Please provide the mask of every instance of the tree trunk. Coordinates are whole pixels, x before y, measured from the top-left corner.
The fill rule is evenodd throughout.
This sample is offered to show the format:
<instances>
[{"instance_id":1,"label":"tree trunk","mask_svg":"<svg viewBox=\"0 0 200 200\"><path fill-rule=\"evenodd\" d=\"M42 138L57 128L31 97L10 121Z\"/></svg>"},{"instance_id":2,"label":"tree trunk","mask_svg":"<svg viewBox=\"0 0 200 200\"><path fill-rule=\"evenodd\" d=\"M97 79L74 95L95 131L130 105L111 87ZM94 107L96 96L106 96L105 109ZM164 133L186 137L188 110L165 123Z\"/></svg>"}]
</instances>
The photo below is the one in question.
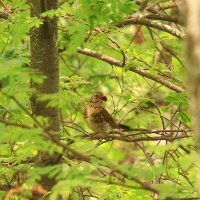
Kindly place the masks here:
<instances>
[{"instance_id":1,"label":"tree trunk","mask_svg":"<svg viewBox=\"0 0 200 200\"><path fill-rule=\"evenodd\" d=\"M58 52L56 45L57 35L57 19L55 16L53 19L45 18L43 19L44 23L38 28L32 28L30 34L31 59L31 66L37 74L45 76L45 81L41 84L37 84L32 81L32 87L36 89L36 95L34 95L32 102L32 106L33 114L37 115L41 115L48 118L50 121L50 129L55 131L59 131L59 113L58 108L46 108L47 101L43 102L37 101L37 97L43 94L53 94L58 93L59 77ZM57 9L57 0L31 0L31 15L34 16L39 17L40 14L48 10Z\"/></svg>"},{"instance_id":2,"label":"tree trunk","mask_svg":"<svg viewBox=\"0 0 200 200\"><path fill-rule=\"evenodd\" d=\"M191 104L191 109L194 119L196 135L197 135L197 143L199 146L200 142L200 1L198 0L186 0L186 10L187 16L186 21L187 27L186 25L187 35L187 50L189 63L188 70L189 79L188 88L190 93L191 101L190 106ZM198 177L198 186L200 186L200 177ZM199 194L200 194L200 189L198 190Z\"/></svg>"},{"instance_id":3,"label":"tree trunk","mask_svg":"<svg viewBox=\"0 0 200 200\"><path fill-rule=\"evenodd\" d=\"M58 50L56 46L57 34L57 19L55 16L52 20L46 17L43 20L43 24L38 28L35 27L31 29L30 34L31 67L36 75L40 75L45 76L44 83L40 84L31 81L31 86L35 91L31 98L32 111L34 116L42 116L48 118L49 122L48 130L55 133L58 139L59 126L60 124L59 111L58 107L46 107L49 101L39 101L37 98L47 94L50 95L54 95L58 93L59 81L59 73L58 54ZM40 14L48 10L57 10L57 0L29 0L31 8L31 17L41 17ZM57 158L56 154L50 156L46 153L41 152L36 163L40 166L52 165L56 163ZM47 190L51 190L52 186L56 183L54 179L50 179L46 176L43 176L41 182L41 183ZM35 200L39 198L36 194Z\"/></svg>"}]
</instances>

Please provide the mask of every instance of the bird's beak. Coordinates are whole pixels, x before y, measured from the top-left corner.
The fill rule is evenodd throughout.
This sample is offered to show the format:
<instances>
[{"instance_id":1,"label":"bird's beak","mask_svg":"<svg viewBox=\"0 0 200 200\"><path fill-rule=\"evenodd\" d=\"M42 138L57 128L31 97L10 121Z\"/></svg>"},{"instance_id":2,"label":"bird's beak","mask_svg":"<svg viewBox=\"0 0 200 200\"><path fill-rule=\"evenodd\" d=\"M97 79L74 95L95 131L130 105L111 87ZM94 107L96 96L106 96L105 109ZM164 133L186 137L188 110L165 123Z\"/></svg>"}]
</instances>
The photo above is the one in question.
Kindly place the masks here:
<instances>
[{"instance_id":1,"label":"bird's beak","mask_svg":"<svg viewBox=\"0 0 200 200\"><path fill-rule=\"evenodd\" d=\"M105 96L101 96L101 100L106 101L107 101L107 97Z\"/></svg>"}]
</instances>

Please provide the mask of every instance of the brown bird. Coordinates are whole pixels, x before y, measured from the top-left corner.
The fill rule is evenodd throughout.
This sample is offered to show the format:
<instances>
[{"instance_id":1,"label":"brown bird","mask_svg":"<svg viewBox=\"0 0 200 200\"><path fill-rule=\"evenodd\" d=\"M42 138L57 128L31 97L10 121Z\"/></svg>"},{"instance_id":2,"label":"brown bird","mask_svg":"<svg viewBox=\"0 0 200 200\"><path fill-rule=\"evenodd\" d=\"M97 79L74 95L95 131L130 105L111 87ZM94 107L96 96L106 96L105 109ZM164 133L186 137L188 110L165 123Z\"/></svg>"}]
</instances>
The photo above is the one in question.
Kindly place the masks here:
<instances>
[{"instance_id":1,"label":"brown bird","mask_svg":"<svg viewBox=\"0 0 200 200\"><path fill-rule=\"evenodd\" d=\"M107 98L103 93L99 92L97 93L91 97L90 102L88 103L84 112L84 117L88 124L91 129L96 132L109 132L115 129L121 129L124 131L129 129L129 127L125 125L118 125L112 117L108 112L103 106L103 102L107 100Z\"/></svg>"}]
</instances>

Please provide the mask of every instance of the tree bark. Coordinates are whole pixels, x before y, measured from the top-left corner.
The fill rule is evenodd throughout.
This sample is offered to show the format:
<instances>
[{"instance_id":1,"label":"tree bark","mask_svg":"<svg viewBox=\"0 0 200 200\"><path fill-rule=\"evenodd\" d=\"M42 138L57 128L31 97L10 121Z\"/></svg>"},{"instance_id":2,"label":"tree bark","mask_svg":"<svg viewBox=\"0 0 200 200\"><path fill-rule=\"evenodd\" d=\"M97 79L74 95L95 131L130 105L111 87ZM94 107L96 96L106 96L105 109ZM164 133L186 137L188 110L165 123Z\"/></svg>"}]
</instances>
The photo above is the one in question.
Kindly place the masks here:
<instances>
[{"instance_id":1,"label":"tree bark","mask_svg":"<svg viewBox=\"0 0 200 200\"><path fill-rule=\"evenodd\" d=\"M31 66L35 73L39 75L45 76L45 81L41 84L37 84L32 81L31 84L36 91L32 98L32 106L33 114L37 116L40 115L48 118L50 122L49 130L50 129L55 131L59 131L59 111L57 107L54 108L46 107L48 101L38 101L37 98L44 94L53 94L58 93L59 79L58 51L56 46L57 34L57 19L55 16L53 19L45 18L43 20L43 24L38 28L35 27L31 29L30 34L30 40L31 62ZM39 17L40 14L48 10L57 9L57 0L31 0L31 13L32 17Z\"/></svg>"},{"instance_id":2,"label":"tree bark","mask_svg":"<svg viewBox=\"0 0 200 200\"><path fill-rule=\"evenodd\" d=\"M49 122L49 127L48 125L47 130L53 132L59 140L59 128L60 124L59 111L58 107L47 107L48 100L44 101L39 100L37 98L47 94L50 95L54 95L58 93L59 85L59 71L58 54L58 50L56 46L57 36L57 18L50 19L46 16L43 20L43 24L38 28L35 27L31 29L30 34L30 57L31 63L30 63L33 73L40 76L44 76L45 78L44 83L40 84L31 81L31 85L34 90L31 100L32 112L34 116L42 116L48 118ZM39 17L41 18L40 14L46 11L51 10L57 10L57 0L28 0L31 8L31 17ZM51 156L44 152L39 152L38 159L35 163L39 166L43 166L52 165L58 162L56 154L52 155ZM55 181L52 177L51 179L46 176L42 176L41 183L44 188L50 191L55 183ZM33 199L39 199L41 198L39 194L35 194Z\"/></svg>"},{"instance_id":3,"label":"tree bark","mask_svg":"<svg viewBox=\"0 0 200 200\"><path fill-rule=\"evenodd\" d=\"M186 11L187 15L186 19L187 41L187 51L189 63L188 66L188 75L189 79L188 88L190 93L191 101L190 106L191 104L191 110L194 118L195 132L196 130L197 139L197 143L199 146L200 142L200 1L198 0L186 0ZM198 177L198 186L200 186L200 177ZM199 193L200 195L200 187L198 187Z\"/></svg>"}]
</instances>

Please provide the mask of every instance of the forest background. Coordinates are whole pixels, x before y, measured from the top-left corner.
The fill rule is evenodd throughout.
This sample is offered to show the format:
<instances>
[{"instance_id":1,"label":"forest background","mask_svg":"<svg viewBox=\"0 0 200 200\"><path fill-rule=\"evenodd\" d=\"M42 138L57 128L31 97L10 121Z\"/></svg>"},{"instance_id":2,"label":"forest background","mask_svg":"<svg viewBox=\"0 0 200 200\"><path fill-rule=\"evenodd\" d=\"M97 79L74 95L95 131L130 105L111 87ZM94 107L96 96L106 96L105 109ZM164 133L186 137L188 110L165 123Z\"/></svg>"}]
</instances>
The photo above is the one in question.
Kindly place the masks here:
<instances>
[{"instance_id":1,"label":"forest background","mask_svg":"<svg viewBox=\"0 0 200 200\"><path fill-rule=\"evenodd\" d=\"M136 199L198 199L198 189L197 172L199 168L197 153L199 147L200 125L200 108L199 104L200 86L200 24L199 20L200 4L198 0L188 1L174 0L69 0L0 0L0 154L0 197L7 200L12 199L59 199L84 200L91 199L112 200L120 199L125 200ZM92 132L85 121L83 115L83 111L91 96L98 91L102 92L108 97L105 107L117 122L130 126L133 130L129 132L123 132L117 131L109 134Z\"/></svg>"}]
</instances>

